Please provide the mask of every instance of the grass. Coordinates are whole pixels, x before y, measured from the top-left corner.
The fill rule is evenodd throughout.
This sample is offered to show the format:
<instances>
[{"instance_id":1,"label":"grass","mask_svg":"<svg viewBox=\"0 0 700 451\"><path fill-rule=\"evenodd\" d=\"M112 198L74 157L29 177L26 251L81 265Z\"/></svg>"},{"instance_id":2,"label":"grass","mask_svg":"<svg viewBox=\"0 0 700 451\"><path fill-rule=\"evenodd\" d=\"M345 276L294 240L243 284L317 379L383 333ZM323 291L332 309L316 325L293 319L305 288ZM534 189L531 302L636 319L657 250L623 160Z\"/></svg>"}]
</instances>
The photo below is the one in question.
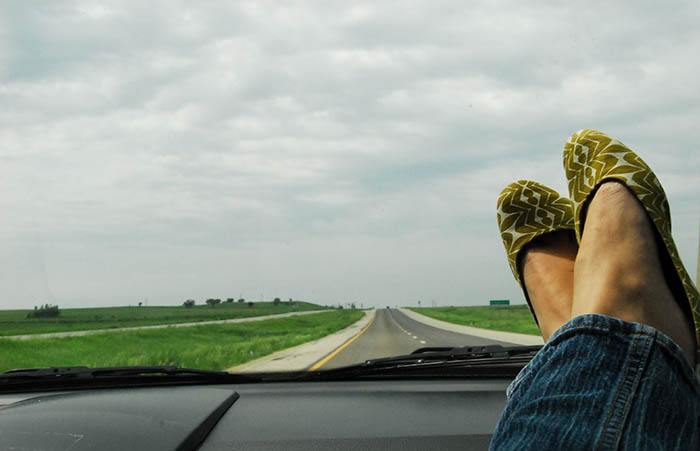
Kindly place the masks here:
<instances>
[{"instance_id":1,"label":"grass","mask_svg":"<svg viewBox=\"0 0 700 451\"><path fill-rule=\"evenodd\" d=\"M258 316L296 311L321 310L327 307L295 300L294 306L284 301L275 307L272 302L256 302L251 309L246 303L223 303L213 307L206 305L198 305L188 309L182 306L152 307L118 307L62 309L59 318L26 318L30 310L0 310L0 336L31 334L84 330L104 329L190 322L220 320Z\"/></svg>"},{"instance_id":2,"label":"grass","mask_svg":"<svg viewBox=\"0 0 700 451\"><path fill-rule=\"evenodd\" d=\"M365 312L359 310L335 311L249 323L226 324L120 332L74 337L19 340L0 339L0 372L16 368L83 365L88 366L158 365L171 365L218 370L222 370L277 351L325 336L348 326L361 318Z\"/></svg>"},{"instance_id":3,"label":"grass","mask_svg":"<svg viewBox=\"0 0 700 451\"><path fill-rule=\"evenodd\" d=\"M493 307L448 307L426 308L409 308L411 310L436 319L456 324L501 331L513 332L536 335L541 334L527 306Z\"/></svg>"}]
</instances>

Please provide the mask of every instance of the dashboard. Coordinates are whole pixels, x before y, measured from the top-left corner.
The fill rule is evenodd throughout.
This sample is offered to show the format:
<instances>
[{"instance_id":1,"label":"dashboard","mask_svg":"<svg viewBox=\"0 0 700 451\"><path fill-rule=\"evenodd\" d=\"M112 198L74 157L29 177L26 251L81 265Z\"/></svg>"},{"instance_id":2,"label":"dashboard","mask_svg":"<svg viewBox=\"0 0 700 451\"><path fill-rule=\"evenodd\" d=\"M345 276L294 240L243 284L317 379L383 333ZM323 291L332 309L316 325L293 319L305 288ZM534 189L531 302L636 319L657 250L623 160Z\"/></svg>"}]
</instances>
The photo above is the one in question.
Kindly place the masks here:
<instances>
[{"instance_id":1,"label":"dashboard","mask_svg":"<svg viewBox=\"0 0 700 451\"><path fill-rule=\"evenodd\" d=\"M492 433L506 402L505 392L510 379L451 380L416 380L272 383L78 390L58 393L29 393L0 396L0 449L75 451L92 450L166 450L182 449L221 450L239 449L252 450L443 450L488 449Z\"/></svg>"}]
</instances>

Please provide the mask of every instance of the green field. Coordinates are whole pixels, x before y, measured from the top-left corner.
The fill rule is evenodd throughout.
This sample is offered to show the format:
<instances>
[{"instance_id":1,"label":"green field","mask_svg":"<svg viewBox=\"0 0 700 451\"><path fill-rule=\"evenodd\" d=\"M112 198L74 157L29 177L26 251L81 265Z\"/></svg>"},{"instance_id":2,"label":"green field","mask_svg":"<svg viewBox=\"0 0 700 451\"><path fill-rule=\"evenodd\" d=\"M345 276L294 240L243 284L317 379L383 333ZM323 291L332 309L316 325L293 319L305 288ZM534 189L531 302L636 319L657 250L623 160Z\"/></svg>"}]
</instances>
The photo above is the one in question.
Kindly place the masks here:
<instances>
[{"instance_id":1,"label":"green field","mask_svg":"<svg viewBox=\"0 0 700 451\"><path fill-rule=\"evenodd\" d=\"M283 302L276 306L271 302L255 302L252 308L245 303L223 303L213 307L206 305L199 305L189 308L183 306L149 307L118 307L61 309L60 316L55 318L27 318L27 314L32 310L0 310L0 336L31 334L84 330L104 329L190 322L232 319L297 311L320 310L327 307L295 300L293 305Z\"/></svg>"},{"instance_id":2,"label":"green field","mask_svg":"<svg viewBox=\"0 0 700 451\"><path fill-rule=\"evenodd\" d=\"M221 370L255 359L279 350L317 339L347 327L362 317L364 312L360 310L335 310L316 314L274 319L257 322L132 331L74 337L19 340L0 339L0 372L18 368L83 365L88 366L160 365L175 365L187 367Z\"/></svg>"},{"instance_id":3,"label":"green field","mask_svg":"<svg viewBox=\"0 0 700 451\"><path fill-rule=\"evenodd\" d=\"M522 306L494 307L448 307L426 308L409 308L411 310L436 319L456 324L495 330L537 335L541 334L527 306Z\"/></svg>"}]
</instances>

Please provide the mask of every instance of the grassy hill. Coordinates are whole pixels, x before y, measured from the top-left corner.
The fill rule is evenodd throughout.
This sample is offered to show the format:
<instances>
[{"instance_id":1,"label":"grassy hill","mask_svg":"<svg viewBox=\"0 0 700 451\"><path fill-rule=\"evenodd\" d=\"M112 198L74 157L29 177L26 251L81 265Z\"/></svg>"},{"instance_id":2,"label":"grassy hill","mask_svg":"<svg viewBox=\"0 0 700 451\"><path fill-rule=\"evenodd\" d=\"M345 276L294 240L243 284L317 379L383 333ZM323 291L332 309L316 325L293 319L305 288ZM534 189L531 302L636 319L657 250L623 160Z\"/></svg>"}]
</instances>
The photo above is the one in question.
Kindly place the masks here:
<instances>
[{"instance_id":1,"label":"grassy hill","mask_svg":"<svg viewBox=\"0 0 700 451\"><path fill-rule=\"evenodd\" d=\"M362 317L364 313L360 310L330 310L316 314L280 318L251 323L223 324L177 328L115 332L108 335L97 334L89 336L19 340L2 340L0 348L0 372L11 369L79 365L92 366L155 365L174 365L206 369L221 370L255 359L279 350L317 339L347 327Z\"/></svg>"},{"instance_id":2,"label":"grassy hill","mask_svg":"<svg viewBox=\"0 0 700 451\"><path fill-rule=\"evenodd\" d=\"M223 303L212 307L208 305L196 305L190 308L175 306L78 308L61 309L60 316L53 318L26 318L32 310L0 310L0 336L85 330L104 329L190 322L220 320L258 316L298 311L321 310L327 307L295 300L294 303L282 302L275 306L272 302L255 302L252 307L245 303Z\"/></svg>"}]
</instances>

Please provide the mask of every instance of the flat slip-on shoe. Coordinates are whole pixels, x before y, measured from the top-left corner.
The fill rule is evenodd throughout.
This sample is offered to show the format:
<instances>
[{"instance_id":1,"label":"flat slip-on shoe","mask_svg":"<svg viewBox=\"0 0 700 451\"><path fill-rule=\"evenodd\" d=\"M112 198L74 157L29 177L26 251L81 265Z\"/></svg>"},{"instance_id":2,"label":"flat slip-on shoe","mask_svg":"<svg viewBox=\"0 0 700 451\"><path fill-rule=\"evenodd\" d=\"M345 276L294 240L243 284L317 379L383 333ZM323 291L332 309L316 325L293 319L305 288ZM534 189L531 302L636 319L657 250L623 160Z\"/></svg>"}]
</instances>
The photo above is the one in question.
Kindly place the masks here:
<instances>
[{"instance_id":1,"label":"flat slip-on shoe","mask_svg":"<svg viewBox=\"0 0 700 451\"><path fill-rule=\"evenodd\" d=\"M535 239L545 234L562 230L574 231L573 206L570 200L562 196L556 191L537 182L526 180L519 180L508 185L500 194L497 203L497 215L498 225L511 269L516 280L523 290L529 308L536 322L537 318L532 307L521 272L519 256L524 249Z\"/></svg>"},{"instance_id":2,"label":"flat slip-on shoe","mask_svg":"<svg viewBox=\"0 0 700 451\"><path fill-rule=\"evenodd\" d=\"M700 294L686 270L680 258L671 234L671 221L669 205L664 191L657 177L643 160L621 142L599 131L587 129L573 134L564 147L563 160L570 197L574 205L574 216L576 237L580 244L584 226L587 203L592 195L603 182L613 180L624 184L639 200L655 227L657 238L661 238L662 243L658 243L662 265L668 285L688 320L693 323L697 343L696 362L700 370Z\"/></svg>"}]
</instances>

